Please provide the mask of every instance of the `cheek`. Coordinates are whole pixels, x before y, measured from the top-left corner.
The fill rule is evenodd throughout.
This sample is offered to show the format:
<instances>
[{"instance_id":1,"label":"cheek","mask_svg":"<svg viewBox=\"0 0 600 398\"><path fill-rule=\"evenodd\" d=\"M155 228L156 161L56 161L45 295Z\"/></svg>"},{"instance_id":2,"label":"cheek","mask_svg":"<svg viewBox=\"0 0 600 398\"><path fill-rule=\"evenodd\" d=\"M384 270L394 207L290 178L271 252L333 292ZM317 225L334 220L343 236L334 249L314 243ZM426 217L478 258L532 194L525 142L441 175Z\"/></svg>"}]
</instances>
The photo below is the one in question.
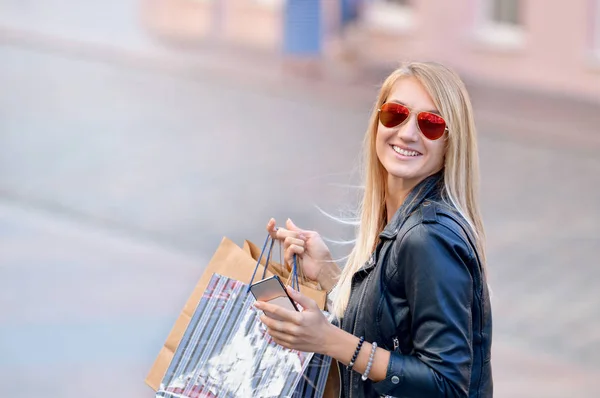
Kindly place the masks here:
<instances>
[{"instance_id":1,"label":"cheek","mask_svg":"<svg viewBox=\"0 0 600 398\"><path fill-rule=\"evenodd\" d=\"M384 150L390 135L390 133L380 126L377 131L376 136L375 142L376 150L379 157L383 154L381 152Z\"/></svg>"},{"instance_id":2,"label":"cheek","mask_svg":"<svg viewBox=\"0 0 600 398\"><path fill-rule=\"evenodd\" d=\"M376 145L379 146L385 142L387 138L385 129L381 128L381 126L379 126L376 132Z\"/></svg>"},{"instance_id":3,"label":"cheek","mask_svg":"<svg viewBox=\"0 0 600 398\"><path fill-rule=\"evenodd\" d=\"M443 165L444 161L445 153L446 149L446 145L445 140L441 139L430 143L428 150L429 154L431 155L430 162L436 166Z\"/></svg>"}]
</instances>

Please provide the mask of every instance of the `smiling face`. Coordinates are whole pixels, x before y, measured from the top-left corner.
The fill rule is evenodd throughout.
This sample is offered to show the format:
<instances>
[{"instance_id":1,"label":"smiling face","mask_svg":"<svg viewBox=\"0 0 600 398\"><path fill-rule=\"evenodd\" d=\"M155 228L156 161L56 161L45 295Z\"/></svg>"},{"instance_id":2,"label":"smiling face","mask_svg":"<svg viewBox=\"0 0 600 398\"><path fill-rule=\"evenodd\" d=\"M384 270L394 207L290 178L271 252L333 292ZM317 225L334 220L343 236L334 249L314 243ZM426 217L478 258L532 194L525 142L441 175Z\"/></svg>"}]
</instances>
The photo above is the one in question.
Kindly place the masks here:
<instances>
[{"instance_id":1,"label":"smiling face","mask_svg":"<svg viewBox=\"0 0 600 398\"><path fill-rule=\"evenodd\" d=\"M439 113L431 97L421 83L415 77L410 76L399 79L393 86L385 102L402 104L412 110L407 121L395 127L386 127L379 121L376 138L376 152L379 160L387 172L389 186L413 187L427 177L442 169L444 162L446 132L439 140L428 140L419 130L417 123L417 114L423 111L435 113Z\"/></svg>"}]
</instances>

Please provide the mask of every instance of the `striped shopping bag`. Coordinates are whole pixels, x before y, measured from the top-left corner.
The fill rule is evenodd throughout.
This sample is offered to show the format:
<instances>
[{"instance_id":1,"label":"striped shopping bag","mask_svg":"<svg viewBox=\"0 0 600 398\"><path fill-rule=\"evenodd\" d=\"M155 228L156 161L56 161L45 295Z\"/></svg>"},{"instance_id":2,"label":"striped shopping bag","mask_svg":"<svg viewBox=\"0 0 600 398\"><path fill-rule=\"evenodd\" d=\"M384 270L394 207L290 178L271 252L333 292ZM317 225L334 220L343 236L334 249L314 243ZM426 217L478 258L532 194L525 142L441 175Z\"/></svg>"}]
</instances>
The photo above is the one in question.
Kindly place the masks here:
<instances>
[{"instance_id":1,"label":"striped shopping bag","mask_svg":"<svg viewBox=\"0 0 600 398\"><path fill-rule=\"evenodd\" d=\"M287 349L277 344L271 339L259 318L260 314L253 306L254 298L248 291L248 285L233 279L214 274L197 307L157 392L156 397L170 398L221 397L271 397L318 398L322 397L332 358Z\"/></svg>"}]
</instances>

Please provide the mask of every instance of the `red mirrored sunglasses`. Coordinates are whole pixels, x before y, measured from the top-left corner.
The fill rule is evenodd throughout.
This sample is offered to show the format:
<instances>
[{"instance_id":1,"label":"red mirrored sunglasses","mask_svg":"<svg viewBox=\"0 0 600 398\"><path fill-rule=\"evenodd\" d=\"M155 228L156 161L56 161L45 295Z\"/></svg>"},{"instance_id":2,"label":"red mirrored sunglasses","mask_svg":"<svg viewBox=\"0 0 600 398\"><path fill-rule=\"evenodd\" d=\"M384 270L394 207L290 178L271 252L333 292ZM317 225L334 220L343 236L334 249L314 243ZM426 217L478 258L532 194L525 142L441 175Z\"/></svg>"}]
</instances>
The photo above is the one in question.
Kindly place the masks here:
<instances>
[{"instance_id":1,"label":"red mirrored sunglasses","mask_svg":"<svg viewBox=\"0 0 600 398\"><path fill-rule=\"evenodd\" d=\"M448 129L445 121L440 115L433 113L424 111L417 114L417 125L422 134L429 140L436 140L442 137ZM409 118L411 111L409 108L401 104L395 103L384 103L380 109L378 109L380 122L386 127L391 128L401 125L406 122Z\"/></svg>"}]
</instances>

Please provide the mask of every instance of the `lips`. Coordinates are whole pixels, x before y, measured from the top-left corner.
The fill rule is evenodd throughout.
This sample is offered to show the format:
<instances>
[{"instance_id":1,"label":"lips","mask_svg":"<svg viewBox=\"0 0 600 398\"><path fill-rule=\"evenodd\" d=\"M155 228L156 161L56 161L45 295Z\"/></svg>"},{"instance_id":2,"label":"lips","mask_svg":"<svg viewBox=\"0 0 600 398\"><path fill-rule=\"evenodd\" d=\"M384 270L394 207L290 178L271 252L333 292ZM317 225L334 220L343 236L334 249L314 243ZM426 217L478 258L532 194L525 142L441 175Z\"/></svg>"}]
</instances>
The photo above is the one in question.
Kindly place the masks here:
<instances>
[{"instance_id":1,"label":"lips","mask_svg":"<svg viewBox=\"0 0 600 398\"><path fill-rule=\"evenodd\" d=\"M415 157L423 155L420 152L400 147L395 145L391 145L392 149L397 153L404 156L411 157Z\"/></svg>"}]
</instances>

